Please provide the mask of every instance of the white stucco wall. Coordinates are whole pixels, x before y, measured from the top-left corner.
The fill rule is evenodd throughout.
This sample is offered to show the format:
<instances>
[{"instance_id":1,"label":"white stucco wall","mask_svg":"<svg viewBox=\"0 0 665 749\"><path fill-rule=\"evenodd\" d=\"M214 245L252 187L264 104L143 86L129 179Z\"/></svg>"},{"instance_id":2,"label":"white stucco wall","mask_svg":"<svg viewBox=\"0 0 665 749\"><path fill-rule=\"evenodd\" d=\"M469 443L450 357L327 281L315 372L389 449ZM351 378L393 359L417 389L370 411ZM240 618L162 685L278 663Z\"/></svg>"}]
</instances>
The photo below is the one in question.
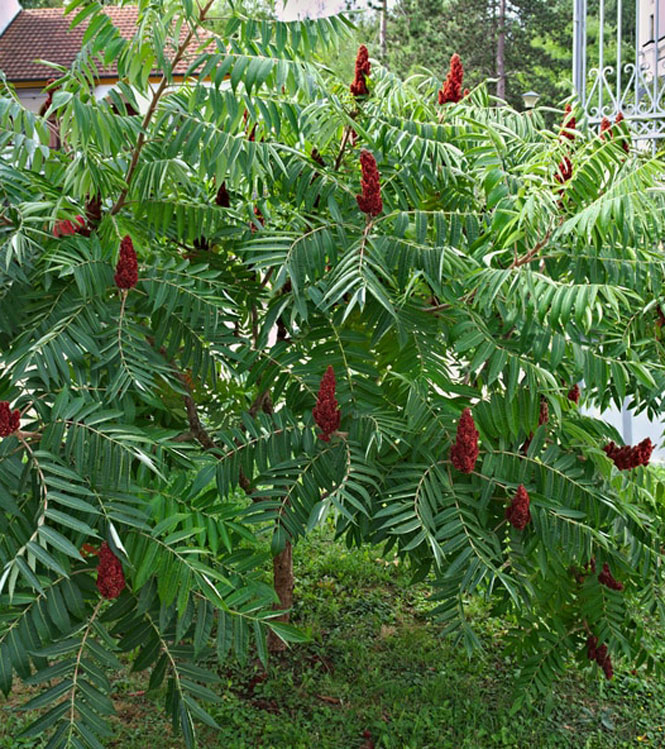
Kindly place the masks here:
<instances>
[{"instance_id":1,"label":"white stucco wall","mask_svg":"<svg viewBox=\"0 0 665 749\"><path fill-rule=\"evenodd\" d=\"M19 0L0 0L0 34L2 33L21 9L21 6Z\"/></svg>"},{"instance_id":2,"label":"white stucco wall","mask_svg":"<svg viewBox=\"0 0 665 749\"><path fill-rule=\"evenodd\" d=\"M38 113L42 105L46 99L46 95L43 93L43 89L22 88L16 90L17 95L22 104L30 111L34 113Z\"/></svg>"},{"instance_id":3,"label":"white stucco wall","mask_svg":"<svg viewBox=\"0 0 665 749\"><path fill-rule=\"evenodd\" d=\"M46 99L46 95L41 88L21 88L16 90L17 95L22 104L31 112L38 113ZM96 86L94 93L95 99L98 101L102 100L114 86L113 84L105 84ZM149 99L142 96L136 96L139 105L141 114L145 113L149 104ZM1 3L5 0L0 0Z\"/></svg>"},{"instance_id":4,"label":"white stucco wall","mask_svg":"<svg viewBox=\"0 0 665 749\"><path fill-rule=\"evenodd\" d=\"M641 62L646 69L647 77L652 76L656 63L657 56L658 75L665 75L665 24L665 0L636 0L639 4L638 19L639 28L638 29L640 56ZM658 49L656 56L656 44Z\"/></svg>"}]
</instances>

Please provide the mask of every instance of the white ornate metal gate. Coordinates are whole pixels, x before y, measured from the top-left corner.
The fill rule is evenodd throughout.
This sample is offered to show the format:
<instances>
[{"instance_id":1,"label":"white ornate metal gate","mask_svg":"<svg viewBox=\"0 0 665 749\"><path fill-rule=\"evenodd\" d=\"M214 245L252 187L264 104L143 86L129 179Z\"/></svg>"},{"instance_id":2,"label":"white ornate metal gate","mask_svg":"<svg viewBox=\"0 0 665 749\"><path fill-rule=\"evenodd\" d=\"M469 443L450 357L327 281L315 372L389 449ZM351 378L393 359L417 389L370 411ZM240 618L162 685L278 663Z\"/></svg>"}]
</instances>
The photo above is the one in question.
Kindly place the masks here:
<instances>
[{"instance_id":1,"label":"white ornate metal gate","mask_svg":"<svg viewBox=\"0 0 665 749\"><path fill-rule=\"evenodd\" d=\"M630 122L631 134L638 148L658 150L665 146L665 0L574 0L573 83L580 103L591 125L598 127L605 116L613 122L619 112ZM640 441L648 435L657 446L653 458L665 461L665 446L663 442L664 421L650 421L645 414L635 415L624 405L622 409L610 408L601 417L616 427L627 444ZM600 417L598 410L592 409L590 413Z\"/></svg>"},{"instance_id":2,"label":"white ornate metal gate","mask_svg":"<svg viewBox=\"0 0 665 749\"><path fill-rule=\"evenodd\" d=\"M655 148L657 140L665 138L665 21L665 0L574 0L573 79L575 90L591 124L599 124L604 117L613 120L620 111L631 124L631 130L635 140L651 140Z\"/></svg>"}]
</instances>

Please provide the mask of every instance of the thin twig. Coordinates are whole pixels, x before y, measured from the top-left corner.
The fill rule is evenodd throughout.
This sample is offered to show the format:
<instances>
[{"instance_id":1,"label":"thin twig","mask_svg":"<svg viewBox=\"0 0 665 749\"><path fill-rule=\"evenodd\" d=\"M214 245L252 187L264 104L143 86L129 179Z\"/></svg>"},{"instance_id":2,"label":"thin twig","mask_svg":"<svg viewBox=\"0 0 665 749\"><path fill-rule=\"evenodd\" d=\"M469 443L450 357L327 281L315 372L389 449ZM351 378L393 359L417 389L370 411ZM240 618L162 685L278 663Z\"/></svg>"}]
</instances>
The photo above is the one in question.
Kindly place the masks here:
<instances>
[{"instance_id":1,"label":"thin twig","mask_svg":"<svg viewBox=\"0 0 665 749\"><path fill-rule=\"evenodd\" d=\"M142 122L140 132L133 150L129 166L125 178L125 185L110 212L111 216L117 214L123 206L130 188L131 181L138 164L139 157L146 140L146 132L160 99L168 84L167 76L163 75L161 80L153 95L152 99ZM195 34L195 27L191 27L183 41L179 46L171 63L171 69L174 70L183 57ZM210 0L199 13L199 24L204 21L207 13L215 1Z\"/></svg>"},{"instance_id":2,"label":"thin twig","mask_svg":"<svg viewBox=\"0 0 665 749\"><path fill-rule=\"evenodd\" d=\"M538 243L522 257L516 257L508 268L513 269L519 267L531 261L546 245L552 233L552 229L550 228L543 239Z\"/></svg>"},{"instance_id":3,"label":"thin twig","mask_svg":"<svg viewBox=\"0 0 665 749\"><path fill-rule=\"evenodd\" d=\"M343 157L346 146L351 133L352 128L346 125L340 147L334 166L335 171L339 170Z\"/></svg>"}]
</instances>

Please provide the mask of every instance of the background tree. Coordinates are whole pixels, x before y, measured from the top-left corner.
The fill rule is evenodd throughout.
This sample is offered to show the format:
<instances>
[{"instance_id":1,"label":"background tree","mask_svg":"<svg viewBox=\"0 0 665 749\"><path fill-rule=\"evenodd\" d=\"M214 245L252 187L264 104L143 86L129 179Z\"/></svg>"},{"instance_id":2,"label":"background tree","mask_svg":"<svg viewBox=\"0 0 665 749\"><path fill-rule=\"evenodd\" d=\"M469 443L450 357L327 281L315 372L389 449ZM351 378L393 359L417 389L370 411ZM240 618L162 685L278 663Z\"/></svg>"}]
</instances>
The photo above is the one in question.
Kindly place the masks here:
<instances>
[{"instance_id":1,"label":"background tree","mask_svg":"<svg viewBox=\"0 0 665 749\"><path fill-rule=\"evenodd\" d=\"M61 0L21 0L21 4L23 8L27 9L38 8L47 8L62 7L63 4Z\"/></svg>"},{"instance_id":2,"label":"background tree","mask_svg":"<svg viewBox=\"0 0 665 749\"><path fill-rule=\"evenodd\" d=\"M267 641L299 638L283 620L292 596L291 554L299 538L330 514L349 546L370 543L394 551L434 587L435 612L471 654L479 643L464 611L471 595L490 599L512 629L510 651L520 659L514 708L545 693L570 660L596 663L609 679L617 655L653 666L651 637L636 614L662 615L662 485L647 465L651 445L621 446L613 428L580 412L577 402L603 407L629 399L637 410L660 413L663 395L663 259L655 242L662 234L661 161L630 150L625 122L599 136L565 116L566 132L546 130L541 117L490 106L486 90L439 105L440 71L402 79L369 63L366 49L357 57L353 81L330 74L325 61L349 25L340 18L289 24L246 17L228 5L215 19L219 37L209 46L200 32L210 8L144 0L136 36L127 42L94 5L77 22L91 21L89 43L55 90L46 116L56 115L65 147L50 151L45 120L24 110L9 89L0 98L0 268L0 399L0 687L7 694L15 676L44 688L28 705L46 711L25 733L49 732L51 746L97 746L112 706L107 672L125 652L155 690L165 683L165 705L191 747L197 719L215 725L200 703L213 699L214 666L232 651L242 662L252 641L259 658L267 658ZM92 97L95 66L113 60L118 66L120 87L101 102ZM172 67L182 58L191 61L191 83L172 88ZM150 72L162 68L162 83L149 87ZM149 97L146 112L138 112L137 91Z\"/></svg>"},{"instance_id":3,"label":"background tree","mask_svg":"<svg viewBox=\"0 0 665 749\"><path fill-rule=\"evenodd\" d=\"M570 92L571 64L572 13L569 3L559 0L552 2L541 0L517 0L503 3L499 0L399 0L389 16L388 31L389 43L388 60L390 67L403 76L421 66L444 71L450 57L455 51L463 57L468 74L468 84L471 88L488 78L499 78L498 59L503 59L506 98L515 106L521 106L521 93L534 88L543 96L542 103L554 106ZM505 4L504 30L505 36L503 55L497 55L501 10Z\"/></svg>"}]
</instances>

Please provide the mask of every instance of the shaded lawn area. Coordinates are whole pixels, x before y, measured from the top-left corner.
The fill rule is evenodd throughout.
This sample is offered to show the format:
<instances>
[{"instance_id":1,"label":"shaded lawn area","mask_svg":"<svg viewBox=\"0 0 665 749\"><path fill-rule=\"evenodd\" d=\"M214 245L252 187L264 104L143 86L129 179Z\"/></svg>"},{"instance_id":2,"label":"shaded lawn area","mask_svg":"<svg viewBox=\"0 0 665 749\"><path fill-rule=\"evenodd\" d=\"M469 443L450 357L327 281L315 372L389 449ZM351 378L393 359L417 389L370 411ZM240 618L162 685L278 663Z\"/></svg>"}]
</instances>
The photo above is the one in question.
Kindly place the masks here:
<instances>
[{"instance_id":1,"label":"shaded lawn area","mask_svg":"<svg viewBox=\"0 0 665 749\"><path fill-rule=\"evenodd\" d=\"M607 683L590 670L571 669L549 702L510 716L512 676L517 666L500 655L505 623L490 616L479 602L470 606L469 614L481 631L486 652L470 662L462 648L440 637L440 626L426 618L428 587L421 585L408 587L408 573L395 563L382 561L375 550L349 551L323 529L295 548L297 585L294 621L313 635L309 644L295 646L282 658L272 660L266 672L256 660L243 667L232 665L220 672L221 683L215 688L222 701L208 707L222 730L199 728L202 747L305 749L312 747L418 749L449 747L534 747L665 747L665 684L630 673L631 666L617 659L614 681ZM124 749L156 746L167 749L184 746L161 713L160 694L142 694L147 677L121 672L114 677L116 716L111 723L117 735L107 745ZM24 688L6 703L0 703L0 748L39 747L47 742L19 741L16 735L35 717L14 710L32 692Z\"/></svg>"}]
</instances>

